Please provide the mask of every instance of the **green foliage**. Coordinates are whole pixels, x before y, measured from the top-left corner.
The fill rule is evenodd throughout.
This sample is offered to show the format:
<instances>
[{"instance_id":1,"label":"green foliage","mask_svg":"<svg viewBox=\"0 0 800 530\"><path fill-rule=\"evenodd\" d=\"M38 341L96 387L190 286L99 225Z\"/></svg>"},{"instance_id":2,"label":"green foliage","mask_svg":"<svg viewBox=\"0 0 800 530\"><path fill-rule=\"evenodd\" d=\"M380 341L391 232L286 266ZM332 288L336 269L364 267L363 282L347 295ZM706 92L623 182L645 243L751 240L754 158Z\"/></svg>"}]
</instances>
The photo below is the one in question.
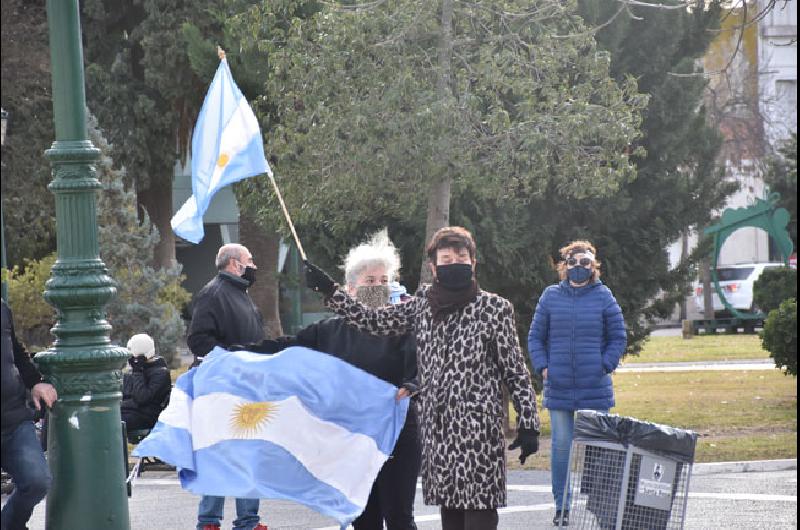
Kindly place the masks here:
<instances>
[{"instance_id":1,"label":"green foliage","mask_svg":"<svg viewBox=\"0 0 800 530\"><path fill-rule=\"evenodd\" d=\"M764 180L771 192L776 192L781 195L781 199L777 205L787 209L790 214L790 221L787 228L795 248L797 248L797 135L795 132L788 141L781 147L777 156L772 157L769 161L767 171L764 176Z\"/></svg>"},{"instance_id":2,"label":"green foliage","mask_svg":"<svg viewBox=\"0 0 800 530\"><path fill-rule=\"evenodd\" d=\"M181 27L187 21L207 17L207 10L197 6L195 2L176 0L150 0L122 3L110 0L89 0L82 3L82 26L85 36L87 95L89 105L108 137L115 162L129 171L128 176L135 184L137 190L148 189L154 180L172 179L173 168L178 153L184 153L191 128L202 100L206 81L198 79L190 67Z\"/></svg>"},{"instance_id":3,"label":"green foliage","mask_svg":"<svg viewBox=\"0 0 800 530\"><path fill-rule=\"evenodd\" d=\"M45 347L52 341L48 331L55 324L53 308L46 303L42 295L44 291L46 282L50 277L50 271L56 260L55 253L38 260L25 260L24 267L17 265L7 271L9 304L13 312L16 334L30 347Z\"/></svg>"},{"instance_id":4,"label":"green foliage","mask_svg":"<svg viewBox=\"0 0 800 530\"><path fill-rule=\"evenodd\" d=\"M4 241L9 267L25 264L25 259L38 260L55 251L55 223L54 196L46 189L50 179L50 166L43 154L53 141L51 81L45 6L40 2L27 2L23 0L5 0L0 4L2 11L2 108L9 112L8 128L2 153L2 209L4 220Z\"/></svg>"},{"instance_id":5,"label":"green foliage","mask_svg":"<svg viewBox=\"0 0 800 530\"><path fill-rule=\"evenodd\" d=\"M146 214L141 222L138 216L135 194L124 186L122 172L114 167L108 143L94 124L90 122L90 139L104 153L97 166L97 175L103 186L98 201L98 215L100 254L117 284L117 295L106 307L107 318L112 325L112 341L123 346L130 336L137 333L147 333L153 337L157 350L170 364L175 365L180 360L176 355L177 344L186 328L180 315L183 307L190 299L190 294L180 286L183 278L180 273L180 265L176 264L169 268L154 269L152 265L153 249L158 239L158 234L150 224Z\"/></svg>"},{"instance_id":6,"label":"green foliage","mask_svg":"<svg viewBox=\"0 0 800 530\"><path fill-rule=\"evenodd\" d=\"M88 0L81 3L82 26L84 33L88 103L108 137L115 162L126 169L126 183L133 184L139 204L146 208L152 224L161 234L153 254L154 263L161 268L169 268L175 257L175 237L170 225L172 214L171 188L177 159L185 163L191 132L209 80L197 78L191 67L182 28L185 23L193 22L203 27L202 21L209 19L216 6L225 0L207 0L200 2L185 0L145 0L130 2L118 2L114 0Z\"/></svg>"},{"instance_id":7,"label":"green foliage","mask_svg":"<svg viewBox=\"0 0 800 530\"><path fill-rule=\"evenodd\" d=\"M753 285L753 303L758 310L765 313L769 313L775 309L777 309L784 300L797 297L797 271L790 268L782 267L784 268L769 268L765 269Z\"/></svg>"},{"instance_id":8,"label":"green foliage","mask_svg":"<svg viewBox=\"0 0 800 530\"><path fill-rule=\"evenodd\" d=\"M456 44L448 62L441 59L447 37L442 31L440 2L397 1L357 10L329 4L311 18L286 17L304 1L267 1L230 20L230 34L239 37L245 49L257 47L269 67L256 110L268 128L267 151L310 257L331 269L348 246L385 224L403 253L405 282L412 287L418 276L429 184L446 176L453 179L450 224L463 224L475 233L479 251L478 279L483 287L509 297L515 304L520 335L524 337L539 293L556 279L551 263L557 249L571 239L588 238L597 243L604 265L604 277L624 309L630 332L630 351L636 352L646 334L646 320L668 315L687 290L695 262L693 258L672 269L665 249L690 227L702 225L733 189L714 166L720 138L705 122L702 77L672 76L694 72L695 60L704 54L720 16L719 2L698 3L692 11L656 10L627 6L626 14L605 25L620 8L611 0L572 2L509 2L500 9L455 2L452 39ZM280 225L280 213L267 180L253 178L240 184L240 197L274 225Z\"/></svg>"},{"instance_id":9,"label":"green foliage","mask_svg":"<svg viewBox=\"0 0 800 530\"><path fill-rule=\"evenodd\" d=\"M778 308L771 311L766 319L761 336L763 348L770 352L770 356L775 360L776 367L796 377L797 373L797 305L795 297L782 301Z\"/></svg>"},{"instance_id":10,"label":"green foliage","mask_svg":"<svg viewBox=\"0 0 800 530\"><path fill-rule=\"evenodd\" d=\"M697 263L707 248L702 244L686 261L673 268L665 249L689 228L705 224L714 208L720 208L733 188L713 165L720 142L717 133L706 125L702 102L704 83L700 77L676 77L670 73L692 73L694 59L704 54L719 16L719 5L713 2L692 12L666 11L628 6L636 18L624 15L605 25L619 10L619 3L613 0L588 0L578 3L588 26L602 27L596 34L598 46L611 54L611 74L620 81L631 75L638 80L639 89L650 95L642 126L641 151L634 158L638 176L608 196L570 197L553 188L521 205L509 200L490 202L463 196L453 207L453 220L474 230L482 256L478 277L484 287L502 293L514 302L520 333L524 338L537 299L546 286L558 280L551 263L558 259L557 249L574 239L587 239L596 244L602 265L602 280L611 288L623 310L629 332L629 354L638 352L647 333L647 320L671 315L676 303L685 297Z\"/></svg>"},{"instance_id":11,"label":"green foliage","mask_svg":"<svg viewBox=\"0 0 800 530\"><path fill-rule=\"evenodd\" d=\"M723 206L726 198L735 188L714 165L721 138L708 124L702 104L705 82L701 76L682 77L671 74L689 74L695 71L695 60L704 54L719 22L721 3L697 1L692 10L665 10L629 6L631 17L626 12L597 32L598 45L611 53L612 73L616 79L632 75L638 80L640 89L651 96L642 127L642 145L646 154L635 158L639 178L626 184L612 198L572 201L559 209L561 218L570 220L560 225L562 239L555 239L559 243L585 236L596 244L603 264L604 280L611 288L623 308L629 330L629 351L636 352L646 334L646 320L671 315L676 303L687 295L697 261L703 254L699 250L673 270L665 249L691 227L698 228L707 223L713 210ZM621 7L615 0L581 0L581 10L590 25L597 26L609 21Z\"/></svg>"},{"instance_id":12,"label":"green foliage","mask_svg":"<svg viewBox=\"0 0 800 530\"><path fill-rule=\"evenodd\" d=\"M259 113L276 123L267 143L281 187L299 224L316 229L320 226L348 239L358 232L363 237L362 219L401 218L424 211L429 183L447 176L454 181L453 194L526 200L551 186L569 196L608 195L634 175L626 149L637 136L638 113L644 102L630 78L618 84L608 77L608 56L596 51L592 39L578 34L584 29L578 17L560 2L540 0L533 9L530 2L510 1L502 13L476 5L458 3L454 6L452 68L444 90L440 85L442 65L437 59L442 36L439 2L404 0L359 10L335 9L327 3L322 11L308 18L281 19L283 13L300 2L263 2L258 11L232 20L235 31L244 38L245 46L257 46L270 67L263 96L256 101ZM257 181L248 183L253 201L263 201L267 187ZM277 208L266 206L261 215L279 215Z\"/></svg>"}]
</instances>

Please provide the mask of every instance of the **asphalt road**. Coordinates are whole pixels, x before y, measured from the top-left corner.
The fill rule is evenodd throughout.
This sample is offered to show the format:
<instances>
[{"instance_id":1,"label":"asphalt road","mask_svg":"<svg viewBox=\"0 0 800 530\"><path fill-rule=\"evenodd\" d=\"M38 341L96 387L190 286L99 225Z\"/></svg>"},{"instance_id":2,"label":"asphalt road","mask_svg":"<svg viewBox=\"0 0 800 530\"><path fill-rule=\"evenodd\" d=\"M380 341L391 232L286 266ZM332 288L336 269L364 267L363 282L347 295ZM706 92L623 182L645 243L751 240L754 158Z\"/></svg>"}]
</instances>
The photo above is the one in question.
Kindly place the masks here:
<instances>
[{"instance_id":1,"label":"asphalt road","mask_svg":"<svg viewBox=\"0 0 800 530\"><path fill-rule=\"evenodd\" d=\"M797 473L796 469L784 471L695 474L691 481L685 529L797 529ZM198 497L183 491L172 473L149 471L135 482L133 496L129 503L132 530L191 530L194 526ZM509 478L509 506L501 510L500 529L505 530L552 528L551 521L553 509L549 483L549 473L544 471L511 471ZM335 522L304 507L290 502L265 500L261 504L262 520L273 530L338 530ZM418 489L415 512L419 530L431 530L440 528L437 508L422 505L421 495ZM30 523L31 530L44 529L44 504L38 506ZM229 528L234 508L232 500L226 502L227 525L222 528Z\"/></svg>"}]
</instances>

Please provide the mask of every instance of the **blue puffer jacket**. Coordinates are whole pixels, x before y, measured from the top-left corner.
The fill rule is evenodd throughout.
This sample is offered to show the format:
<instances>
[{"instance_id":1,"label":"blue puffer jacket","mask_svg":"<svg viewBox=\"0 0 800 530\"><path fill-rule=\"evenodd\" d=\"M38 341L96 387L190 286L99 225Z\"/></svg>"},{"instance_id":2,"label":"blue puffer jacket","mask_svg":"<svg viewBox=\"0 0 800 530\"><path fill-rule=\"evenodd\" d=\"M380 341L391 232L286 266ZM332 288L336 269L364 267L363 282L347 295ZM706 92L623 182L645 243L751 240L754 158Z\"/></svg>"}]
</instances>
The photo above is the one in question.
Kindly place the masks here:
<instances>
[{"instance_id":1,"label":"blue puffer jacket","mask_svg":"<svg viewBox=\"0 0 800 530\"><path fill-rule=\"evenodd\" d=\"M529 332L528 345L534 370L540 374L546 367L549 373L544 385L544 406L549 409L564 410L592 409L597 410L608 410L615 405L612 382L609 374L615 370L627 344L625 325L621 310L610 290L599 281L577 288L573 287L565 280L558 284L548 287L540 297Z\"/></svg>"}]
</instances>

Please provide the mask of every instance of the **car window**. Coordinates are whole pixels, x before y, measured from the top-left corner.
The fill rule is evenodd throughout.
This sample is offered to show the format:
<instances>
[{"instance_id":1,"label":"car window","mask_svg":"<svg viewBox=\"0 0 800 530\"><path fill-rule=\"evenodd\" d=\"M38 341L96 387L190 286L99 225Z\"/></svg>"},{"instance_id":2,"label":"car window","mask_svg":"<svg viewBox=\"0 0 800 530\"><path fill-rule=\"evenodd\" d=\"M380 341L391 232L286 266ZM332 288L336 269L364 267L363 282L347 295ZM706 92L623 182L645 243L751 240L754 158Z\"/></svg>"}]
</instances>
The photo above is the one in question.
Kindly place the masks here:
<instances>
[{"instance_id":1,"label":"car window","mask_svg":"<svg viewBox=\"0 0 800 530\"><path fill-rule=\"evenodd\" d=\"M744 268L723 268L717 269L717 273L719 281L734 281L747 279L755 269L754 267L746 267Z\"/></svg>"}]
</instances>

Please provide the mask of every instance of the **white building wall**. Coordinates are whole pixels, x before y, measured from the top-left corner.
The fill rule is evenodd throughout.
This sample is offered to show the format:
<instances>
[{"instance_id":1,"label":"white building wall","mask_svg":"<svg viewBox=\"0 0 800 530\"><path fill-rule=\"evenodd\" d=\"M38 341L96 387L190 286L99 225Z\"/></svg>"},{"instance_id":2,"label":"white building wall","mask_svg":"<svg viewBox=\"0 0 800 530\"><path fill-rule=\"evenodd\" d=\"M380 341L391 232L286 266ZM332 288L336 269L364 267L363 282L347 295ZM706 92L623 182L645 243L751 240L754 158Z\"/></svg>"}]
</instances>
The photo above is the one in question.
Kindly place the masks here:
<instances>
[{"instance_id":1,"label":"white building wall","mask_svg":"<svg viewBox=\"0 0 800 530\"><path fill-rule=\"evenodd\" d=\"M758 53L759 67L759 88L761 111L763 116L767 143L773 148L779 145L780 141L789 137L791 133L797 131L797 0L777 1L773 10L759 23ZM766 4L766 0L760 0L761 7Z\"/></svg>"}]
</instances>

